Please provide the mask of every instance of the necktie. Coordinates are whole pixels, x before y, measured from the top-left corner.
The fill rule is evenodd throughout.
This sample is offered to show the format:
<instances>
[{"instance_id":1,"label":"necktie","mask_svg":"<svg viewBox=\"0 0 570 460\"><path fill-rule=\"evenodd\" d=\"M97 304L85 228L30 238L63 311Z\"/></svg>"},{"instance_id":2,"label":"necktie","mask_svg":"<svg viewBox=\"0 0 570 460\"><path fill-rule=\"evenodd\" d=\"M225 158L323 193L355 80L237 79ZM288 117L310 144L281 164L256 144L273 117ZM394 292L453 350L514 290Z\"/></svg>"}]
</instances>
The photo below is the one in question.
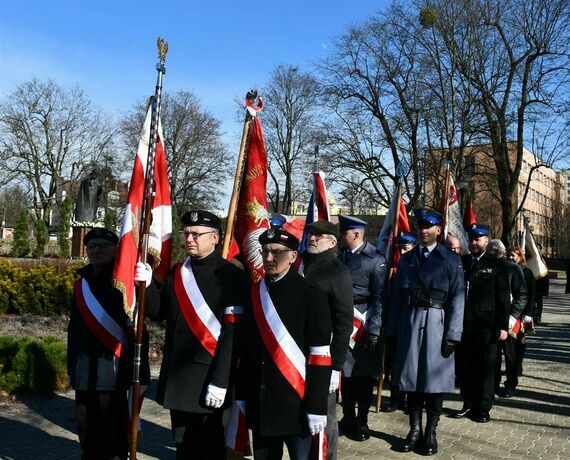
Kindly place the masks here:
<instances>
[{"instance_id":1,"label":"necktie","mask_svg":"<svg viewBox=\"0 0 570 460\"><path fill-rule=\"evenodd\" d=\"M429 249L426 247L422 247L421 251L421 255L420 260L421 265L423 265L429 255Z\"/></svg>"},{"instance_id":2,"label":"necktie","mask_svg":"<svg viewBox=\"0 0 570 460\"><path fill-rule=\"evenodd\" d=\"M471 271L474 272L478 263L479 259L475 257L473 257L472 260Z\"/></svg>"}]
</instances>

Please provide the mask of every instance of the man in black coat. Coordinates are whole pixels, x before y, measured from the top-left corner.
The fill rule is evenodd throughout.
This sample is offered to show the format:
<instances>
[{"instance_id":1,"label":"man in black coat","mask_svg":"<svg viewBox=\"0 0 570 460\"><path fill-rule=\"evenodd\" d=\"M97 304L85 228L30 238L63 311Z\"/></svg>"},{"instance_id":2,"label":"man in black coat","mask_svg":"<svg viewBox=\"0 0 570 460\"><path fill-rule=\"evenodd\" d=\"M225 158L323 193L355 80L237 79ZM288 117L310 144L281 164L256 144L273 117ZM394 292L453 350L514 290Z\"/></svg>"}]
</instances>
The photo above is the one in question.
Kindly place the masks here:
<instances>
[{"instance_id":1,"label":"man in black coat","mask_svg":"<svg viewBox=\"0 0 570 460\"><path fill-rule=\"evenodd\" d=\"M149 286L147 316L154 321L166 319L166 331L163 357L156 397L157 402L170 411L173 436L176 443L176 459L225 459L225 446L222 419L223 408L227 406L234 362L234 328L248 302L248 283L246 273L222 258L218 246L220 235L220 219L208 211L192 211L184 214L181 219L184 226L185 247L188 257L184 263L176 265L167 279L160 296L153 283ZM148 268L139 263L135 277L136 281L148 280Z\"/></svg>"},{"instance_id":2,"label":"man in black coat","mask_svg":"<svg viewBox=\"0 0 570 460\"><path fill-rule=\"evenodd\" d=\"M493 239L489 242L488 251L500 260L503 265L508 277L510 290L509 329L508 328L509 335L506 340L500 341L497 345L497 357L495 375L495 393L499 396L507 398L514 396L515 390L518 384L517 365L516 334L512 332L513 328L518 320L522 315L527 302L527 289L524 274L522 268L518 265L506 259L506 248L500 239ZM504 388L501 388L501 378L502 356L503 354L505 357L506 379L504 384Z\"/></svg>"},{"instance_id":3,"label":"man in black coat","mask_svg":"<svg viewBox=\"0 0 570 460\"><path fill-rule=\"evenodd\" d=\"M126 459L128 448L128 414L127 393L132 377L132 350L133 338L128 317L123 309L122 294L112 286L112 273L118 241L117 234L102 228L95 228L86 234L83 240L90 263L79 271L80 278L75 283L68 333L67 367L70 384L76 391L75 410L78 433L84 460L95 460ZM150 375L148 363L148 336L146 336L143 352L141 383L148 384Z\"/></svg>"},{"instance_id":4,"label":"man in black coat","mask_svg":"<svg viewBox=\"0 0 570 460\"><path fill-rule=\"evenodd\" d=\"M343 415L341 422L341 431L352 439L361 442L371 438L367 422L368 413L373 393L374 380L379 372L381 358L378 344L382 321L384 286L387 268L386 259L376 251L376 247L365 239L366 221L352 216L339 215L340 237L342 248L338 258L345 263L351 273L353 284L354 322L359 325L358 331L350 342L350 347L344 366L341 386ZM356 414L355 405L358 405L358 414Z\"/></svg>"},{"instance_id":5,"label":"man in black coat","mask_svg":"<svg viewBox=\"0 0 570 460\"><path fill-rule=\"evenodd\" d=\"M497 341L503 341L507 338L510 306L508 277L500 261L487 251L489 240L489 227L482 224L474 224L468 231L470 254L462 256L462 263L465 273L466 293L459 375L461 394L464 401L463 409L452 415L456 418L469 417L476 422L485 423L490 420L490 412L494 399Z\"/></svg>"},{"instance_id":6,"label":"man in black coat","mask_svg":"<svg viewBox=\"0 0 570 460\"><path fill-rule=\"evenodd\" d=\"M307 225L308 231L308 243L307 252L303 254L304 270L304 276L312 283L319 287L326 293L331 313L333 332L331 343L332 370L328 401L327 424L325 431L327 443L326 456L328 460L337 458L338 426L336 415L336 392L339 386L340 374L344 364L353 327L353 309L352 280L350 272L344 263L337 259L337 243L339 236L338 226L328 221L318 221Z\"/></svg>"},{"instance_id":7,"label":"man in black coat","mask_svg":"<svg viewBox=\"0 0 570 460\"><path fill-rule=\"evenodd\" d=\"M256 460L282 458L283 444L287 445L292 460L308 460L314 435L324 430L327 419L327 399L331 373L330 341L332 330L329 305L325 293L297 273L292 267L298 256L299 241L294 236L279 228L271 228L260 235L265 278L251 287L252 306L251 314L246 317L246 341L239 365L239 384L236 388L236 397L246 401L246 417L253 434L253 453Z\"/></svg>"}]
</instances>

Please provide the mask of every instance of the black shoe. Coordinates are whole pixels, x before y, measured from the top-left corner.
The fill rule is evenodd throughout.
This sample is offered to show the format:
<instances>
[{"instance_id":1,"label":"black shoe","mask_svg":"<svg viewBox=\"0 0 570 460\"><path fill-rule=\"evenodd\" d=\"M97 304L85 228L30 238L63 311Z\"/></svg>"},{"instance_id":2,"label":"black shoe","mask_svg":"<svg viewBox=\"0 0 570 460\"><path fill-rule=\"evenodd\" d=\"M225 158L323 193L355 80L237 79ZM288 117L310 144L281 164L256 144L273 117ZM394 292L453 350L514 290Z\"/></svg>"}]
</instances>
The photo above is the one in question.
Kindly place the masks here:
<instances>
[{"instance_id":1,"label":"black shoe","mask_svg":"<svg viewBox=\"0 0 570 460\"><path fill-rule=\"evenodd\" d=\"M359 425L361 426L357 426L350 432L346 433L346 436L350 439L355 441L362 442L367 440L370 439L370 433L369 429L367 425Z\"/></svg>"},{"instance_id":2,"label":"black shoe","mask_svg":"<svg viewBox=\"0 0 570 460\"><path fill-rule=\"evenodd\" d=\"M462 409L454 413L450 414L450 418L460 419L463 418L469 418L471 415L472 409L470 408L463 407Z\"/></svg>"},{"instance_id":3,"label":"black shoe","mask_svg":"<svg viewBox=\"0 0 570 460\"><path fill-rule=\"evenodd\" d=\"M479 412L474 414L470 417L472 421L479 423L486 423L490 421L490 414L487 412Z\"/></svg>"},{"instance_id":4,"label":"black shoe","mask_svg":"<svg viewBox=\"0 0 570 460\"><path fill-rule=\"evenodd\" d=\"M416 447L422 441L422 435L421 428L411 428L406 437L403 444L400 449L400 451L406 453L415 451Z\"/></svg>"},{"instance_id":5,"label":"black shoe","mask_svg":"<svg viewBox=\"0 0 570 460\"><path fill-rule=\"evenodd\" d=\"M338 423L339 431L339 435L347 435L352 432L353 432L355 428L355 424L354 421L350 421L343 417Z\"/></svg>"},{"instance_id":6,"label":"black shoe","mask_svg":"<svg viewBox=\"0 0 570 460\"><path fill-rule=\"evenodd\" d=\"M421 445L420 453L425 456L429 456L437 454L438 450L436 435L436 431L428 431L426 428Z\"/></svg>"},{"instance_id":7,"label":"black shoe","mask_svg":"<svg viewBox=\"0 0 570 460\"><path fill-rule=\"evenodd\" d=\"M502 398L512 398L515 394L515 390L511 388L501 388L497 393L498 396Z\"/></svg>"}]
</instances>

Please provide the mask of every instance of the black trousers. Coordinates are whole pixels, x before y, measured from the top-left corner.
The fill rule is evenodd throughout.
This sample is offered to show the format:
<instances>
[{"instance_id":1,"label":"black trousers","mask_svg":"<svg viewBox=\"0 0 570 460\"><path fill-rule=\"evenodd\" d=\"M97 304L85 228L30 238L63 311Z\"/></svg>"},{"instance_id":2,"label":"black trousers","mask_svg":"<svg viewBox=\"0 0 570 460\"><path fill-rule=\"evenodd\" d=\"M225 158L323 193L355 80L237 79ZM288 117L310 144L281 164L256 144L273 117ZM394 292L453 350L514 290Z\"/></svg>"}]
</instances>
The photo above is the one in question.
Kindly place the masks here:
<instances>
[{"instance_id":1,"label":"black trousers","mask_svg":"<svg viewBox=\"0 0 570 460\"><path fill-rule=\"evenodd\" d=\"M444 395L443 393L430 393L408 392L408 408L410 412L420 411L425 403L426 413L438 416L442 415Z\"/></svg>"},{"instance_id":2,"label":"black trousers","mask_svg":"<svg viewBox=\"0 0 570 460\"><path fill-rule=\"evenodd\" d=\"M463 333L461 345L462 353L460 379L460 392L464 402L465 408L467 408L482 412L489 412L493 406L495 385L495 375L497 352L496 336L494 332L471 333Z\"/></svg>"},{"instance_id":3,"label":"black trousers","mask_svg":"<svg viewBox=\"0 0 570 460\"><path fill-rule=\"evenodd\" d=\"M343 377L341 383L342 404L344 421L349 424L356 423L357 427L367 424L367 418L373 394L373 389L374 381L372 377ZM355 408L358 403L358 414L357 416Z\"/></svg>"},{"instance_id":4,"label":"black trousers","mask_svg":"<svg viewBox=\"0 0 570 460\"><path fill-rule=\"evenodd\" d=\"M537 324L541 322L542 315L543 309L543 296L537 294L535 297L536 307L535 315L534 319Z\"/></svg>"},{"instance_id":5,"label":"black trousers","mask_svg":"<svg viewBox=\"0 0 570 460\"><path fill-rule=\"evenodd\" d=\"M280 460L283 456L283 444L286 444L291 460L308 460L313 439L311 435L268 436L263 436L257 431L253 429L253 456L255 460Z\"/></svg>"},{"instance_id":6,"label":"black trousers","mask_svg":"<svg viewBox=\"0 0 570 460\"><path fill-rule=\"evenodd\" d=\"M176 446L176 460L225 460L226 454L224 432L222 422L222 410L211 413L193 413L170 410L172 431Z\"/></svg>"},{"instance_id":7,"label":"black trousers","mask_svg":"<svg viewBox=\"0 0 570 460\"><path fill-rule=\"evenodd\" d=\"M501 373L502 357L504 354L505 360L506 375L505 388L514 390L518 386L517 366L517 339L509 335L505 341L501 341L497 343L497 353L495 375L495 389L499 389L501 381Z\"/></svg>"},{"instance_id":8,"label":"black trousers","mask_svg":"<svg viewBox=\"0 0 570 460\"><path fill-rule=\"evenodd\" d=\"M128 447L128 404L126 391L86 391L76 390L75 409L76 421L79 439L82 450L82 460L120 460L127 459Z\"/></svg>"}]
</instances>

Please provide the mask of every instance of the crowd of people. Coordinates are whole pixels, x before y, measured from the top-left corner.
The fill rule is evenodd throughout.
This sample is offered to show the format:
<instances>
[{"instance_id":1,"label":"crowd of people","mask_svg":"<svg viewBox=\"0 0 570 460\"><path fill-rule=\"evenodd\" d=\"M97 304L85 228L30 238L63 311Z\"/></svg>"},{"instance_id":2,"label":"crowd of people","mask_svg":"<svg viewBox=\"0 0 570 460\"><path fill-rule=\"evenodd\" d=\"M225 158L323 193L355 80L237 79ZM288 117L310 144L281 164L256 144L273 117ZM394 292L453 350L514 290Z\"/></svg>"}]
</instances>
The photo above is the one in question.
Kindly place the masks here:
<instances>
[{"instance_id":1,"label":"crowd of people","mask_svg":"<svg viewBox=\"0 0 570 460\"><path fill-rule=\"evenodd\" d=\"M150 265L138 262L134 280L147 286L145 310L149 321L165 321L166 333L156 399L169 412L177 459L225 459L227 454L224 412L233 404L243 409L251 435L253 459L280 459L286 445L291 459L336 458L339 435L362 442L369 439L368 415L383 353L387 353L391 377L389 411L407 409L410 431L397 447L401 451L429 456L438 452L437 428L446 395L459 386L464 407L450 416L489 423L495 396L512 398L522 372L526 345L525 332L540 320L542 302L532 274L525 266L525 252L517 246L506 250L501 240L491 240L489 226L477 223L468 229L469 253L463 255L459 238L450 235L442 242L442 215L433 209L414 210L415 233L402 232L396 241L400 259L396 268L365 237L367 222L356 217L340 215L338 225L324 220L308 224L308 249L299 255L300 240L277 223L258 236L265 277L254 284L243 269L221 257L221 221L215 214L201 210L184 213L182 220L186 260L175 265L161 287L154 282ZM76 395L77 428L84 459L126 459L128 450L129 388L132 370L133 332L128 318L123 310L120 292L112 286L111 277L118 239L112 231L94 228L83 238L90 264L80 271L75 287L68 336L68 374ZM148 335L143 345L141 383L149 383ZM505 360L506 380L501 382L502 356ZM336 418L339 395L342 407L342 420Z\"/></svg>"}]
</instances>

